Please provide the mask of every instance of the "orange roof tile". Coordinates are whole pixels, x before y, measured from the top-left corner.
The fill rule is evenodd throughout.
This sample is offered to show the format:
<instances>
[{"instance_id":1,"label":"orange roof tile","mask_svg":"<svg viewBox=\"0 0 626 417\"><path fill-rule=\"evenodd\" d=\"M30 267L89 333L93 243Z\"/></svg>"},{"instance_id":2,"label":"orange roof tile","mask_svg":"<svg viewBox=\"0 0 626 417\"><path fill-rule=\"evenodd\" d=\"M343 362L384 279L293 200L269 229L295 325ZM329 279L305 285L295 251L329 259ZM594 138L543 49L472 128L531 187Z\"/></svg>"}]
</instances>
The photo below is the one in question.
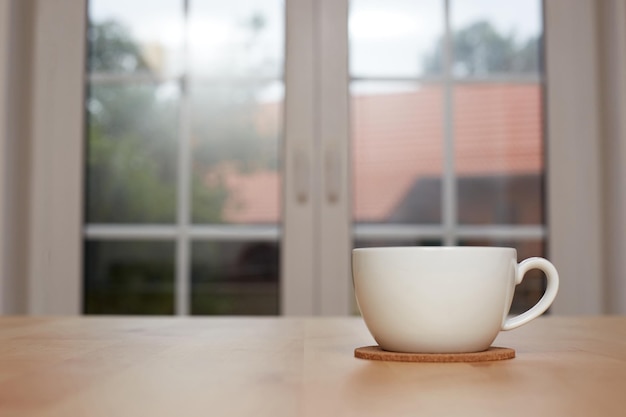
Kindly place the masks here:
<instances>
[{"instance_id":1,"label":"orange roof tile","mask_svg":"<svg viewBox=\"0 0 626 417\"><path fill-rule=\"evenodd\" d=\"M444 116L443 90L436 86L426 86L404 93L354 95L351 102L352 134L353 205L355 218L361 221L382 221L400 204L412 186L420 178L441 176L443 168ZM533 84L475 84L456 86L454 92L454 113L453 128L456 172L460 176L510 175L539 173L543 169L542 112L541 86ZM280 215L280 176L274 171L257 171L248 174L232 171L225 178L232 195L226 207L225 217L230 221L238 223L277 222ZM276 114L277 105L272 105L271 112ZM268 124L267 115L262 120Z\"/></svg>"}]
</instances>

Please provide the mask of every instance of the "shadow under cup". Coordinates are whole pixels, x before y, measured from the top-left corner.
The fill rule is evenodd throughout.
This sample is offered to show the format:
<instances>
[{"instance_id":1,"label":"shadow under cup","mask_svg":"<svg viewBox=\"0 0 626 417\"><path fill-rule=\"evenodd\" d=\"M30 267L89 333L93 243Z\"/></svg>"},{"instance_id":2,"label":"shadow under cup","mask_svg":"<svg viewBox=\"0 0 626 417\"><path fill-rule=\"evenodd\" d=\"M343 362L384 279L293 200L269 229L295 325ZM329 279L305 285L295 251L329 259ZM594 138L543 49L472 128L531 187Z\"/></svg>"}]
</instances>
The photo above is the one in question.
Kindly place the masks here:
<instances>
[{"instance_id":1,"label":"shadow under cup","mask_svg":"<svg viewBox=\"0 0 626 417\"><path fill-rule=\"evenodd\" d=\"M361 248L353 250L353 277L357 301L364 320L371 334L382 349L397 352L444 353L476 352L488 349L502 328L513 328L526 323L544 312L551 303L558 287L558 276L555 271L545 271L553 266L542 258L531 258L518 265L516 250L512 248L480 247L387 247L383 248ZM510 324L507 318L515 288L527 270L534 268L543 269L552 280L549 297L547 292L537 305L527 312L515 318L516 322ZM523 268L524 262L531 262Z\"/></svg>"}]
</instances>

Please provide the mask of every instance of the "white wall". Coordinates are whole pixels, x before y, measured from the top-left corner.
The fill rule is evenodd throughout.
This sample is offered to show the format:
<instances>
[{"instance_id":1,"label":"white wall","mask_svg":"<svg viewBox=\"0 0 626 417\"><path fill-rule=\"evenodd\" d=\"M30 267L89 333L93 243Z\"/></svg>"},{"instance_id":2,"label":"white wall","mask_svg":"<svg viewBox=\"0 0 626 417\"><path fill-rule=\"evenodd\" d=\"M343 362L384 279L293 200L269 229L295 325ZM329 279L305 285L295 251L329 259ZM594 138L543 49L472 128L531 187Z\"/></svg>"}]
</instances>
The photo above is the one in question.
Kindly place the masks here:
<instances>
[{"instance_id":1,"label":"white wall","mask_svg":"<svg viewBox=\"0 0 626 417\"><path fill-rule=\"evenodd\" d=\"M82 252L83 92L84 88L83 71L84 64L85 0L0 0L0 312L5 314L34 313L77 314L80 310L80 273Z\"/></svg>"},{"instance_id":2,"label":"white wall","mask_svg":"<svg viewBox=\"0 0 626 417\"><path fill-rule=\"evenodd\" d=\"M31 22L32 0L0 0L0 179L0 313L20 313L26 311L26 285L28 217L29 164L29 110L32 26Z\"/></svg>"},{"instance_id":3,"label":"white wall","mask_svg":"<svg viewBox=\"0 0 626 417\"><path fill-rule=\"evenodd\" d=\"M86 5L85 0L35 0L31 118L32 122L32 164L29 202L29 218L28 311L35 314L78 314L81 310L82 298L81 294L83 191L84 96Z\"/></svg>"},{"instance_id":4,"label":"white wall","mask_svg":"<svg viewBox=\"0 0 626 417\"><path fill-rule=\"evenodd\" d=\"M591 0L547 0L545 4L546 34L546 64L547 86L546 93L547 139L549 255L562 276L558 297L553 306L554 313L596 314L605 311L604 250L602 211L601 139L599 82L599 62L597 58L598 34L595 3Z\"/></svg>"},{"instance_id":5,"label":"white wall","mask_svg":"<svg viewBox=\"0 0 626 417\"><path fill-rule=\"evenodd\" d=\"M7 124L8 92L9 79L8 76L10 21L10 5L9 0L0 0L0 237L7 236L7 230L8 214L6 211L6 199L8 182L6 168L6 163L8 152L8 128ZM0 270L0 311L4 311L4 295L8 293L6 278L8 272L6 248L3 238L0 238Z\"/></svg>"},{"instance_id":6,"label":"white wall","mask_svg":"<svg viewBox=\"0 0 626 417\"><path fill-rule=\"evenodd\" d=\"M624 125L626 121L626 7L623 0L545 0L546 30L547 78L548 192L549 197L548 222L550 233L549 252L562 277L560 292L552 310L558 314L577 314L626 313L626 133Z\"/></svg>"},{"instance_id":7,"label":"white wall","mask_svg":"<svg viewBox=\"0 0 626 417\"><path fill-rule=\"evenodd\" d=\"M603 140L604 207L605 259L605 271L607 278L606 296L607 311L613 313L626 314L626 2L622 0L605 0L599 2L599 20L600 24L599 41L603 48L599 48L602 104L601 110L603 130L602 134Z\"/></svg>"}]
</instances>

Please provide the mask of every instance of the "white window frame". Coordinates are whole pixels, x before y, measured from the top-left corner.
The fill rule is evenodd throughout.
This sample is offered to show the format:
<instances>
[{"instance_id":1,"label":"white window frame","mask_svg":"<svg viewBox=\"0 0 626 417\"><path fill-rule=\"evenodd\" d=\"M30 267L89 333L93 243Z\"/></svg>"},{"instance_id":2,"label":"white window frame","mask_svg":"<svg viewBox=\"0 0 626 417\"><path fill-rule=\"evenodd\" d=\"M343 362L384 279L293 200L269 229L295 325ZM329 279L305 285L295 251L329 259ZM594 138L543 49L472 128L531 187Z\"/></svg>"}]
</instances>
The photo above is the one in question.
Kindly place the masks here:
<instances>
[{"instance_id":1,"label":"white window frame","mask_svg":"<svg viewBox=\"0 0 626 417\"><path fill-rule=\"evenodd\" d=\"M625 223L624 214L608 207L624 207L624 191L617 186L626 183L623 170L611 171L609 190L604 188L606 153L610 154L613 167L626 165L624 127L617 122L608 130L613 140L608 148L604 141L606 121L601 113L607 90L615 92L609 98L623 109L626 102L623 72L612 73L613 85L603 87L606 61L600 61L597 50L606 36L615 40L613 65L624 69L623 29L608 33L599 31L598 20L611 16L624 26L624 5L612 0L609 6L600 6L592 0L545 0L547 75L546 115L548 156L547 175L549 256L561 272L561 288L553 309L556 314L600 314L612 310L626 312L623 256ZM33 33L30 155L30 175L0 189L0 203L5 207L12 188L25 186L29 192L26 312L36 314L80 314L82 305L83 187L84 51L86 0L33 0L34 26ZM302 183L309 193L330 191L313 182L311 171L331 162L315 155L307 136L319 133L307 117L318 101L330 100L331 94L325 89L327 73L325 69L314 87L301 87L300 97L309 97L302 102L286 106L286 112L295 112L296 123L286 126L286 134L300 135L303 140L285 148L285 169L298 171L301 176L288 177L284 198L299 198ZM291 267L283 267L283 274L299 277L282 281L283 291L304 295L316 292L320 301L335 289L337 277L316 263L315 250L283 230L285 246L282 257L295 260ZM306 24L305 15L321 7L322 12L346 14L345 5L335 5L331 0L293 0L288 3L288 14L301 16L300 24ZM285 218L285 227L292 223L314 230L317 224L313 207L305 204ZM333 309L346 310L338 302L327 308L313 302L302 305L282 305L287 314L322 314ZM305 40L288 35L287 50L317 43L310 34L316 22L303 29ZM286 73L288 83L293 71L303 70L305 76L315 62L309 52L300 50L302 61ZM398 236L394 230L369 230L365 228L356 234ZM6 118L0 117L3 144L17 139L6 134ZM0 78L0 97L7 103L9 83ZM340 136L346 134L345 126L330 124L325 129ZM11 244L10 237L2 236L0 251L4 255ZM329 216L346 216L350 202L346 199L345 205ZM340 192L347 192L348 171L345 166L339 172L346 175ZM605 250L617 243L618 254L608 258ZM343 230L339 240L340 251L349 252L346 247ZM439 229L412 230L416 234L440 233ZM2 31L0 42L6 48L10 38ZM545 232L525 229L523 235L534 236ZM320 98L310 93L315 86L320 87ZM605 13L605 7L617 9L621 13ZM324 236L332 236L336 231L317 231ZM7 288L7 276L2 276L2 289ZM503 232L495 228L488 233L494 236ZM301 248L288 247L288 240ZM21 0L3 0L13 4ZM604 221L608 211L610 223Z\"/></svg>"},{"instance_id":2,"label":"white window frame","mask_svg":"<svg viewBox=\"0 0 626 417\"><path fill-rule=\"evenodd\" d=\"M604 145L603 147L604 199L606 203L604 207L604 235L605 274L607 280L604 290L606 307L606 311L612 313L626 314L626 257L624 253L626 249L626 119L626 47L626 2L619 0L605 0L599 4L600 42L603 46L600 51L600 59L602 63L600 77L600 87L603 100L602 108Z\"/></svg>"},{"instance_id":3,"label":"white window frame","mask_svg":"<svg viewBox=\"0 0 626 417\"><path fill-rule=\"evenodd\" d=\"M548 0L545 4L546 34L547 110L548 164L548 224L550 229L549 254L562 276L559 294L552 307L555 314L597 314L607 312L606 294L609 290L604 263L605 242L603 221L604 197L602 188L603 172L601 102L599 49L602 45L598 35L598 2L587 0Z\"/></svg>"},{"instance_id":4,"label":"white window frame","mask_svg":"<svg viewBox=\"0 0 626 417\"><path fill-rule=\"evenodd\" d=\"M10 221L7 211L8 204L7 199L9 195L8 171L5 167L9 150L9 117L8 113L9 105L8 94L10 81L9 76L10 69L8 64L10 53L9 39L11 38L11 10L9 2L3 1L0 4L0 159L0 208L2 209L0 213L0 236L9 236L8 230ZM0 279L2 279L0 297L0 311L4 311L7 301L4 296L9 285L7 277L10 273L8 268L8 255L6 252L6 243L0 241Z\"/></svg>"},{"instance_id":5,"label":"white window frame","mask_svg":"<svg viewBox=\"0 0 626 417\"><path fill-rule=\"evenodd\" d=\"M450 0L442 0L444 11L443 15L444 39L443 70L441 76L429 76L411 78L383 77L351 78L355 81L404 81L442 86L444 91L443 128L444 135L443 142L442 202L442 226L420 225L386 224L371 225L367 224L356 224L354 234L357 239L395 240L402 239L416 240L421 238L438 239L445 245L456 245L460 239L474 238L479 239L504 239L517 241L532 240L541 240L547 238L547 228L543 225L463 225L458 222L457 179L455 164L455 140L453 132L455 115L453 95L454 87L459 85L492 84L532 84L543 86L544 80L542 75L504 75L458 79L454 78L452 72L453 51L452 46L452 34L450 10Z\"/></svg>"},{"instance_id":6,"label":"white window frame","mask_svg":"<svg viewBox=\"0 0 626 417\"><path fill-rule=\"evenodd\" d=\"M81 0L36 0L31 3L33 16L33 38L30 107L30 122L32 126L30 141L30 177L20 181L28 181L29 197L27 288L28 314L80 314L82 304L82 251L84 131L84 87L85 27L86 3ZM15 4L21 0L12 0Z\"/></svg>"},{"instance_id":7,"label":"white window frame","mask_svg":"<svg viewBox=\"0 0 626 417\"><path fill-rule=\"evenodd\" d=\"M191 106L188 86L191 79L185 59L181 75L161 78L147 74L126 74L92 73L88 74L90 85L123 85L138 83L154 84L168 82L177 83L181 90L179 101L179 121L176 136L176 144L178 160L177 166L176 197L176 217L174 223L166 225L138 224L130 225L109 223L103 224L91 223L84 225L84 239L101 241L114 240L166 240L175 244L175 273L174 278L175 314L184 316L191 313L190 302L191 298L190 281L192 254L192 244L197 241L229 242L227 241L268 242L278 243L280 239L280 228L276 225L228 225L224 224L212 225L193 224L191 217L191 171L192 167L191 118ZM189 7L188 1L180 1L183 8L183 19L188 19ZM183 44L183 56L187 57L188 44L186 38ZM207 79L194 77L192 81L206 81ZM209 79L208 81L218 82L221 80Z\"/></svg>"}]
</instances>

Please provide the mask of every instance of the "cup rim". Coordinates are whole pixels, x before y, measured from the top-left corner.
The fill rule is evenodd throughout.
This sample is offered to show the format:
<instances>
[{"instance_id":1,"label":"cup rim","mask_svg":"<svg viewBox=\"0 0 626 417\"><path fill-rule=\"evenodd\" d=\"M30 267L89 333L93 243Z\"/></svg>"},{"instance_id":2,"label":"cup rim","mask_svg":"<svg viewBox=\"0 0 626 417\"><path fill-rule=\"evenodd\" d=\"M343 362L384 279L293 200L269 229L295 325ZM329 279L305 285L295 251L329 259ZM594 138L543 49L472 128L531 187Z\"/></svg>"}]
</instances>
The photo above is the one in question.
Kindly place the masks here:
<instances>
[{"instance_id":1,"label":"cup rim","mask_svg":"<svg viewBox=\"0 0 626 417\"><path fill-rule=\"evenodd\" d=\"M492 251L496 251L509 250L516 251L516 248L512 247L490 246L389 246L387 247L377 247L355 248L351 249L353 253L363 252L408 250L415 251Z\"/></svg>"}]
</instances>

